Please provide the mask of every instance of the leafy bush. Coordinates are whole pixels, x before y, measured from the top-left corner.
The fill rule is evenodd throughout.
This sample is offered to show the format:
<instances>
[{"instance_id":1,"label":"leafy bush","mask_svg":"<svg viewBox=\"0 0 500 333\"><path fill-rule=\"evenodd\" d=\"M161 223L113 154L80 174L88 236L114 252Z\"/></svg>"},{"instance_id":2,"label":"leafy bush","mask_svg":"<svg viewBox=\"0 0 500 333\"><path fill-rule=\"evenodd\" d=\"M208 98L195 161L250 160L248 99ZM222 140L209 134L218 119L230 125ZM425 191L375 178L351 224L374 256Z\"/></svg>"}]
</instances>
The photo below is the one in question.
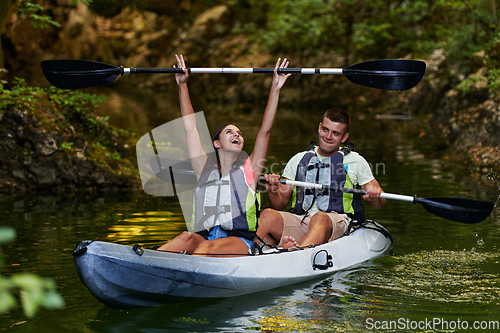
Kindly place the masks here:
<instances>
[{"instance_id":1,"label":"leafy bush","mask_svg":"<svg viewBox=\"0 0 500 333\"><path fill-rule=\"evenodd\" d=\"M24 312L27 317L33 317L40 307L51 309L57 309L64 308L64 300L57 291L57 286L54 280L49 278L44 278L32 273L17 273L7 277L0 275L0 314L7 312L15 308L21 303ZM0 229L0 245L10 242L16 237L16 233L14 229L3 225ZM0 265L3 265L3 255L0 250Z\"/></svg>"},{"instance_id":2,"label":"leafy bush","mask_svg":"<svg viewBox=\"0 0 500 333\"><path fill-rule=\"evenodd\" d=\"M2 83L0 83L0 110L6 110L9 106L20 107L38 102L45 98L62 108L71 108L79 112L83 112L90 106L96 108L103 102L108 101L109 100L105 97L73 90L65 90L54 87L44 88L28 86L23 78L15 78L12 89L6 89Z\"/></svg>"}]
</instances>

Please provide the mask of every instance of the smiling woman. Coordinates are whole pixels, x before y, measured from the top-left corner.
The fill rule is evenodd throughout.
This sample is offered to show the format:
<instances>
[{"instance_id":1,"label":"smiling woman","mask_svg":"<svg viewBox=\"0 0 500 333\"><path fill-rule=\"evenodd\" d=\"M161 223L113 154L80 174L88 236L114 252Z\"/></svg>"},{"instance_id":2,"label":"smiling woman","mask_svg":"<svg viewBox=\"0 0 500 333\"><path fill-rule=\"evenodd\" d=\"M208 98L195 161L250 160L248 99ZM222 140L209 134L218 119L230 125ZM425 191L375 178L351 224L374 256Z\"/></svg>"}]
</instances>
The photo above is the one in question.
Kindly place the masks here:
<instances>
[{"instance_id":1,"label":"smiling woman","mask_svg":"<svg viewBox=\"0 0 500 333\"><path fill-rule=\"evenodd\" d=\"M260 195L257 191L257 183L264 166L262 162L266 157L272 127L277 110L280 91L290 74L278 74L278 69L288 68L288 59L278 59L274 68L271 88L261 127L256 137L254 149L250 156L243 152L244 140L238 127L231 124L222 125L212 137L210 151L208 155L203 148L204 138L200 136L187 85L188 72L183 56L176 56L177 66L182 70L182 74L176 74L176 81L179 87L179 94L182 118L190 161L198 183L194 193L194 209L191 225L193 232L185 232L166 244L157 249L161 251L192 253L205 256L244 255L252 254L252 248L258 223L258 213L260 202Z\"/></svg>"}]
</instances>

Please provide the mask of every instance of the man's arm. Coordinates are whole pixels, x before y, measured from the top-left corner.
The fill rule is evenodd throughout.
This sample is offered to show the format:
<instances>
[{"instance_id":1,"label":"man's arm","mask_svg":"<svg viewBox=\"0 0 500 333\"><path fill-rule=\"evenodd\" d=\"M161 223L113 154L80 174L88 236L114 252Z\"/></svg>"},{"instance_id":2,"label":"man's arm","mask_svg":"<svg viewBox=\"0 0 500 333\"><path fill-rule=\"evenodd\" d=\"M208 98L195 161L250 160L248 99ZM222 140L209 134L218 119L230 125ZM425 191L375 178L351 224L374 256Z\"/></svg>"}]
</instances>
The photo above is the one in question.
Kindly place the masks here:
<instances>
[{"instance_id":1,"label":"man's arm","mask_svg":"<svg viewBox=\"0 0 500 333\"><path fill-rule=\"evenodd\" d=\"M369 182L363 185L361 185L362 189L366 191L366 194L362 198L370 202L371 206L375 209L381 209L385 206L386 200L385 198L380 198L380 194L384 192L376 179L374 179Z\"/></svg>"},{"instance_id":2,"label":"man's arm","mask_svg":"<svg viewBox=\"0 0 500 333\"><path fill-rule=\"evenodd\" d=\"M266 180L265 186L267 191L270 205L272 209L279 210L284 210L288 204L291 198L293 191L293 186L286 185L279 183L280 176L272 174L266 174L264 176Z\"/></svg>"}]
</instances>

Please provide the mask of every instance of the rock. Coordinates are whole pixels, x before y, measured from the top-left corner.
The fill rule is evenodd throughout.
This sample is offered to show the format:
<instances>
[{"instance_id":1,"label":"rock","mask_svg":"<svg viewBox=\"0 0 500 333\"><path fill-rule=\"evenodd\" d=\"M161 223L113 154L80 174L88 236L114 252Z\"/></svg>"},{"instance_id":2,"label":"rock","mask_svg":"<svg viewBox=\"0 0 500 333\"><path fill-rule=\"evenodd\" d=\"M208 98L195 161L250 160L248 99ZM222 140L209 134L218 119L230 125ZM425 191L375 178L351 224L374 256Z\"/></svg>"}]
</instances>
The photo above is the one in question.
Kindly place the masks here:
<instances>
[{"instance_id":1,"label":"rock","mask_svg":"<svg viewBox=\"0 0 500 333\"><path fill-rule=\"evenodd\" d=\"M52 136L48 136L40 142L36 144L36 148L38 153L42 155L47 156L51 155L55 152L56 152L58 148L55 140Z\"/></svg>"},{"instance_id":2,"label":"rock","mask_svg":"<svg viewBox=\"0 0 500 333\"><path fill-rule=\"evenodd\" d=\"M186 37L186 38L191 39L201 39L207 33L207 29L217 23L226 12L227 12L228 8L226 5L219 5L208 10L203 13L196 18Z\"/></svg>"},{"instance_id":3,"label":"rock","mask_svg":"<svg viewBox=\"0 0 500 333\"><path fill-rule=\"evenodd\" d=\"M0 192L40 190L51 191L72 191L92 187L96 190L123 189L135 189L140 187L140 180L136 167L134 149L136 140L134 135L113 128L93 114L91 109L81 110L73 110L67 104L62 112L51 102L44 104L43 100L33 104L25 103L26 110L12 107L2 110L0 122L0 136L4 138L0 143ZM65 143L60 150L57 142ZM37 93L43 95L42 91Z\"/></svg>"}]
</instances>

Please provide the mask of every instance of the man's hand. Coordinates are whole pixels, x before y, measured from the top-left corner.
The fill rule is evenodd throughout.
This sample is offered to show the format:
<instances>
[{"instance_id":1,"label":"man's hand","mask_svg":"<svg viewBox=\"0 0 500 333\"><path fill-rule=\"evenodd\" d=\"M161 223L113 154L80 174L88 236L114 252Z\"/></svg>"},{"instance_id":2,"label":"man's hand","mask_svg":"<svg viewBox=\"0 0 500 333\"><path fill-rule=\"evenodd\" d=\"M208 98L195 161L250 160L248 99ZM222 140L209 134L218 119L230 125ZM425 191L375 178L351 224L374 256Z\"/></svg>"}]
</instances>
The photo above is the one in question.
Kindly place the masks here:
<instances>
[{"instance_id":1,"label":"man's hand","mask_svg":"<svg viewBox=\"0 0 500 333\"><path fill-rule=\"evenodd\" d=\"M376 179L373 179L373 180L366 184L362 185L363 190L367 191L366 192L366 194L362 198L368 201L369 201L373 208L378 209L380 209L384 207L386 202L385 198L380 198L380 194L384 192Z\"/></svg>"},{"instance_id":2,"label":"man's hand","mask_svg":"<svg viewBox=\"0 0 500 333\"><path fill-rule=\"evenodd\" d=\"M280 175L272 174L265 174L264 177L266 180L265 186L267 191L269 192L270 191L274 193L276 193L281 186L281 185L280 181L279 183Z\"/></svg>"}]
</instances>

